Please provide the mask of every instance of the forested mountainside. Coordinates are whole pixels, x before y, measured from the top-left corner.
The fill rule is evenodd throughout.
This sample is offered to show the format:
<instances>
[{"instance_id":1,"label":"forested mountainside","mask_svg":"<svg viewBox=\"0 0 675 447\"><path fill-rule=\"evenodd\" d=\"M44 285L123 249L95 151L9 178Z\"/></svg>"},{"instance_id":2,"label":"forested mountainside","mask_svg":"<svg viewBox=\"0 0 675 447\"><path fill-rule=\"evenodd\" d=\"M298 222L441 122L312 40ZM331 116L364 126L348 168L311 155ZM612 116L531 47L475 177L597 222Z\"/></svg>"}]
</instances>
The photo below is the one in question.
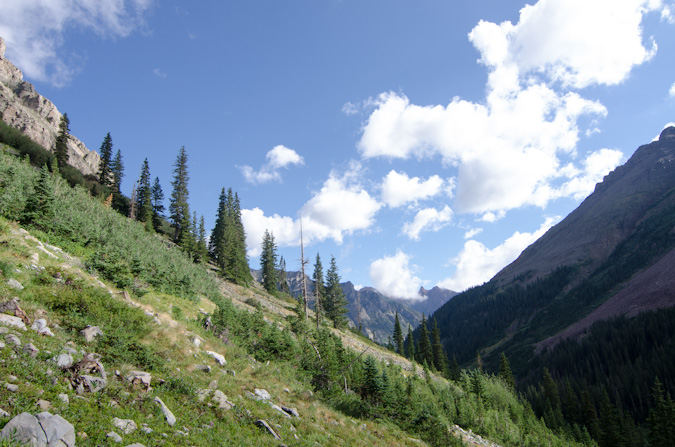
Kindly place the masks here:
<instances>
[{"instance_id":1,"label":"forested mountainside","mask_svg":"<svg viewBox=\"0 0 675 447\"><path fill-rule=\"evenodd\" d=\"M441 341L449 356L465 366L474 364L478 352L488 370L497 371L502 353L510 360L519 390L530 400L536 413L544 418L551 428L572 432L584 426L601 446L648 445L646 431L651 409L661 401L652 399L652 395L675 392L675 354L673 308L675 296L675 127L664 129L657 141L640 147L626 164L615 169L578 208L523 252L519 258L488 282L459 294L433 314L440 330ZM673 412L672 403L663 405Z\"/></svg>"}]
</instances>

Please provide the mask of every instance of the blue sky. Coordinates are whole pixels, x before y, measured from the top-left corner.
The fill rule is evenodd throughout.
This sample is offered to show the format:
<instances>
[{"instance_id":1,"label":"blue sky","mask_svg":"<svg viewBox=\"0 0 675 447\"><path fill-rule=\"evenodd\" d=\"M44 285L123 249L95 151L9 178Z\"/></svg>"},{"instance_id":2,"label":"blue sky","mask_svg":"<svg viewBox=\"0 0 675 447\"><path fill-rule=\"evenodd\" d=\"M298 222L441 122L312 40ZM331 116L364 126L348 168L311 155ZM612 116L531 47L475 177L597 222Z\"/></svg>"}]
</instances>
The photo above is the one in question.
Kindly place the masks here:
<instances>
[{"instance_id":1,"label":"blue sky","mask_svg":"<svg viewBox=\"0 0 675 447\"><path fill-rule=\"evenodd\" d=\"M220 189L232 187L241 198L252 268L259 266L258 252L264 229L271 230L290 270L299 268L299 227L302 220L310 267L319 252L325 265L334 254L343 280L374 287L391 296L416 298L419 287L441 286L459 291L489 279L554 224L574 209L604 176L675 119L675 3L668 0L570 0L449 2L440 0L170 1L143 0L4 0L0 20L0 34L7 43L7 57L23 70L25 78L70 117L72 134L97 151L107 131L123 154L125 167L124 191L129 195L145 156L169 197L172 167L180 146L185 146L189 159L191 208L205 217L208 230L213 225Z\"/></svg>"}]
</instances>

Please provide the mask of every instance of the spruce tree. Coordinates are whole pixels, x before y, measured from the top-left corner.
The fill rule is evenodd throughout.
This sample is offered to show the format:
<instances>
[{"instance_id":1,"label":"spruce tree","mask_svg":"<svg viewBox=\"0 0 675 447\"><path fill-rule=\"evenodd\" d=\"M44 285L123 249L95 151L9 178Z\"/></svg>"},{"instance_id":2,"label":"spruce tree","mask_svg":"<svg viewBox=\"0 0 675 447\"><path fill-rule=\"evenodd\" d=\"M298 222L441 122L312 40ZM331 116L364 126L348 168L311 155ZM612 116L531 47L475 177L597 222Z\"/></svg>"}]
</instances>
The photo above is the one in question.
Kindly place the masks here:
<instances>
[{"instance_id":1,"label":"spruce tree","mask_svg":"<svg viewBox=\"0 0 675 447\"><path fill-rule=\"evenodd\" d=\"M221 268L221 273L224 277L225 249L225 230L227 223L226 195L224 186L219 196L219 200L214 228L212 229L211 236L209 240L209 251L215 264Z\"/></svg>"},{"instance_id":2,"label":"spruce tree","mask_svg":"<svg viewBox=\"0 0 675 447\"><path fill-rule=\"evenodd\" d=\"M111 165L113 146L112 139L110 133L108 132L103 141L99 150L100 154L100 161L99 166L98 177L99 183L103 186L111 186Z\"/></svg>"},{"instance_id":3,"label":"spruce tree","mask_svg":"<svg viewBox=\"0 0 675 447\"><path fill-rule=\"evenodd\" d=\"M165 211L164 202L164 194L158 177L155 177L153 184L151 188L152 203L153 215L153 225L156 231L160 231L164 217L164 209Z\"/></svg>"},{"instance_id":4,"label":"spruce tree","mask_svg":"<svg viewBox=\"0 0 675 447\"><path fill-rule=\"evenodd\" d=\"M406 357L412 361L415 361L416 357L415 348L415 344L412 329L410 325L408 325L408 334L406 340Z\"/></svg>"},{"instance_id":5,"label":"spruce tree","mask_svg":"<svg viewBox=\"0 0 675 447\"><path fill-rule=\"evenodd\" d=\"M447 376L448 365L447 358L445 351L441 342L440 335L440 331L437 324L436 318L434 316L433 320L432 333L432 352L433 364L437 371L446 376Z\"/></svg>"},{"instance_id":6,"label":"spruce tree","mask_svg":"<svg viewBox=\"0 0 675 447\"><path fill-rule=\"evenodd\" d=\"M54 148L54 152L57 162L58 167L61 168L67 166L69 159L67 143L70 138L69 119L65 112L60 119L58 135L55 140Z\"/></svg>"},{"instance_id":7,"label":"spruce tree","mask_svg":"<svg viewBox=\"0 0 675 447\"><path fill-rule=\"evenodd\" d=\"M230 233L232 240L228 243L230 246L228 264L235 282L244 285L249 285L253 279L250 272L246 250L246 237L241 215L241 207L240 200L237 193L232 196L230 187L228 195L230 205L228 212L229 217L228 221L232 228Z\"/></svg>"},{"instance_id":8,"label":"spruce tree","mask_svg":"<svg viewBox=\"0 0 675 447\"><path fill-rule=\"evenodd\" d=\"M137 198L137 220L147 223L146 228L152 229L153 208L152 205L152 191L150 181L150 174L148 161L146 157L141 168L141 173L138 182L138 186L136 190Z\"/></svg>"},{"instance_id":9,"label":"spruce tree","mask_svg":"<svg viewBox=\"0 0 675 447\"><path fill-rule=\"evenodd\" d=\"M124 174L124 166L121 151L118 149L115 156L112 160L110 166L111 174L113 179L112 184L113 201L112 204L113 208L125 216L128 212L128 202L121 192L121 185Z\"/></svg>"},{"instance_id":10,"label":"spruce tree","mask_svg":"<svg viewBox=\"0 0 675 447\"><path fill-rule=\"evenodd\" d=\"M199 262L206 262L208 255L208 251L206 239L206 233L205 226L204 217L205 216L201 215L196 236L197 236L197 253Z\"/></svg>"},{"instance_id":11,"label":"spruce tree","mask_svg":"<svg viewBox=\"0 0 675 447\"><path fill-rule=\"evenodd\" d=\"M277 284L276 271L277 259L276 246L273 234L267 230L265 230L262 243L262 252L260 258L262 274L262 282L263 286L268 293L275 295L277 291L276 282Z\"/></svg>"},{"instance_id":12,"label":"spruce tree","mask_svg":"<svg viewBox=\"0 0 675 447\"><path fill-rule=\"evenodd\" d=\"M420 331L419 348L417 354L418 362L422 364L425 362L429 365L433 365L433 354L431 344L427 327L427 321L423 313L422 320L420 327Z\"/></svg>"},{"instance_id":13,"label":"spruce tree","mask_svg":"<svg viewBox=\"0 0 675 447\"><path fill-rule=\"evenodd\" d=\"M653 405L649 412L647 421L649 428L649 434L648 436L650 447L664 447L672 445L675 435L675 405L670 395L665 393L661 383L657 377L652 388Z\"/></svg>"},{"instance_id":14,"label":"spruce tree","mask_svg":"<svg viewBox=\"0 0 675 447\"><path fill-rule=\"evenodd\" d=\"M503 352L501 354L499 370L499 377L506 386L511 390L515 390L515 380L511 370L509 360Z\"/></svg>"},{"instance_id":15,"label":"spruce tree","mask_svg":"<svg viewBox=\"0 0 675 447\"><path fill-rule=\"evenodd\" d=\"M325 301L324 303L325 291L323 269L319 253L317 253L316 260L314 265L314 269L312 278L314 283L315 311L317 322L317 326L319 325L321 320L322 308L325 308Z\"/></svg>"},{"instance_id":16,"label":"spruce tree","mask_svg":"<svg viewBox=\"0 0 675 447\"><path fill-rule=\"evenodd\" d=\"M402 331L400 325L399 316L396 310L395 318L393 334L394 343L396 350L397 354L404 356L403 337Z\"/></svg>"},{"instance_id":17,"label":"spruce tree","mask_svg":"<svg viewBox=\"0 0 675 447\"><path fill-rule=\"evenodd\" d=\"M29 223L41 229L47 229L54 214L55 208L54 189L51 176L46 164L41 169L34 185L34 192L29 196L25 206L22 218L22 223Z\"/></svg>"},{"instance_id":18,"label":"spruce tree","mask_svg":"<svg viewBox=\"0 0 675 447\"><path fill-rule=\"evenodd\" d=\"M450 379L454 381L459 381L461 377L461 372L456 358L453 354L453 359L450 374Z\"/></svg>"},{"instance_id":19,"label":"spruce tree","mask_svg":"<svg viewBox=\"0 0 675 447\"><path fill-rule=\"evenodd\" d=\"M182 244L188 244L190 239L189 234L183 235L182 232L189 232L190 215L188 201L188 184L189 178L187 160L187 154L183 145L179 150L174 167L174 178L172 182L173 189L170 199L170 204L169 209L171 222L174 229L174 242L185 248Z\"/></svg>"},{"instance_id":20,"label":"spruce tree","mask_svg":"<svg viewBox=\"0 0 675 447\"><path fill-rule=\"evenodd\" d=\"M284 257L280 255L279 264L279 292L290 295L290 289L288 281L286 267L286 263Z\"/></svg>"},{"instance_id":21,"label":"spruce tree","mask_svg":"<svg viewBox=\"0 0 675 447\"><path fill-rule=\"evenodd\" d=\"M345 298L344 293L340 285L340 278L337 267L335 257L331 255L331 261L329 269L326 274L326 288L325 305L324 307L326 315L333 323L335 329L344 328L347 324L347 320L345 316L347 312L347 302Z\"/></svg>"}]
</instances>

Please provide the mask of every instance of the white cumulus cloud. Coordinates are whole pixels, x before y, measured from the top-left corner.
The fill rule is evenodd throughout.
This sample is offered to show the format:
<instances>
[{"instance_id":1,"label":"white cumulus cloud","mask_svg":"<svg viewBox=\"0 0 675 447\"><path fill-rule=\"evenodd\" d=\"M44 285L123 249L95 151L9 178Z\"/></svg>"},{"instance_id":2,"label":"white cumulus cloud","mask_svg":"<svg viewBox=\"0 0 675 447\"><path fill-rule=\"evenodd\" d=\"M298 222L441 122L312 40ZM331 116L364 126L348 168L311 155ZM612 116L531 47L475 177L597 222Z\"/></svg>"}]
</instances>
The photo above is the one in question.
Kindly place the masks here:
<instances>
[{"instance_id":1,"label":"white cumulus cloud","mask_svg":"<svg viewBox=\"0 0 675 447\"><path fill-rule=\"evenodd\" d=\"M675 98L675 83L673 83L669 90L669 95L674 98Z\"/></svg>"},{"instance_id":2,"label":"white cumulus cloud","mask_svg":"<svg viewBox=\"0 0 675 447\"><path fill-rule=\"evenodd\" d=\"M274 181L281 182L282 180L280 169L288 167L292 165L304 165L304 159L295 151L282 145L277 145L266 154L266 163L257 171L250 166L246 165L238 167L247 182L254 184L260 184Z\"/></svg>"},{"instance_id":3,"label":"white cumulus cloud","mask_svg":"<svg viewBox=\"0 0 675 447\"><path fill-rule=\"evenodd\" d=\"M386 256L371 263L369 272L374 288L384 295L395 298L419 300L426 299L419 294L419 290L422 285L422 280L415 275L415 267L410 265L410 256L398 250L395 256Z\"/></svg>"},{"instance_id":4,"label":"white cumulus cloud","mask_svg":"<svg viewBox=\"0 0 675 447\"><path fill-rule=\"evenodd\" d=\"M443 191L444 180L436 174L426 180L422 180L418 177L411 178L405 173L400 173L392 169L383 180L381 187L382 193L382 200L390 207L398 207L413 202L430 198L438 194Z\"/></svg>"},{"instance_id":5,"label":"white cumulus cloud","mask_svg":"<svg viewBox=\"0 0 675 447\"><path fill-rule=\"evenodd\" d=\"M457 291L463 291L469 287L481 284L490 279L504 267L516 259L522 251L538 239L560 219L558 218L548 218L537 230L531 233L516 232L497 247L490 249L483 244L475 240L468 240L457 257L450 261L457 267L453 276L440 282L438 286Z\"/></svg>"},{"instance_id":6,"label":"white cumulus cloud","mask_svg":"<svg viewBox=\"0 0 675 447\"><path fill-rule=\"evenodd\" d=\"M412 222L408 222L404 224L403 231L411 240L420 240L420 234L424 231L438 231L449 223L452 219L453 213L450 207L446 205L443 209L437 210L434 208L426 208L419 211L418 212Z\"/></svg>"},{"instance_id":7,"label":"white cumulus cloud","mask_svg":"<svg viewBox=\"0 0 675 447\"><path fill-rule=\"evenodd\" d=\"M103 37L125 37L143 25L143 14L152 6L153 0L111 0L107 1L89 0L11 0L3 2L0 17L0 33L7 45L7 57L24 72L27 77L36 80L49 82L56 86L62 86L70 82L79 67L70 63L75 55L60 54L64 32L69 28L79 27L86 28Z\"/></svg>"}]
</instances>

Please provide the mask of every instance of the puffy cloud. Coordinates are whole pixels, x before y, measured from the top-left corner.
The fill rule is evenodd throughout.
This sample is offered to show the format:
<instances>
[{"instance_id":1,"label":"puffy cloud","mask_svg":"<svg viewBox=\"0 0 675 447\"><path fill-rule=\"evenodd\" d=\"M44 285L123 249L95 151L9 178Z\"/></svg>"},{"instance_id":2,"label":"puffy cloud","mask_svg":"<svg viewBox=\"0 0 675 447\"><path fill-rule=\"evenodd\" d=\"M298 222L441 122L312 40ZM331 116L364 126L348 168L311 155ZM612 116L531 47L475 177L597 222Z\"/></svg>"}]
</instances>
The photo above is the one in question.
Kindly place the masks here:
<instances>
[{"instance_id":1,"label":"puffy cloud","mask_svg":"<svg viewBox=\"0 0 675 447\"><path fill-rule=\"evenodd\" d=\"M414 266L410 266L410 256L398 250L395 256L386 257L386 256L371 263L369 272L374 288L384 295L395 298L421 300L426 299L419 294L419 290L422 285L422 280L414 274Z\"/></svg>"},{"instance_id":2,"label":"puffy cloud","mask_svg":"<svg viewBox=\"0 0 675 447\"><path fill-rule=\"evenodd\" d=\"M475 103L455 98L448 105L421 106L412 104L405 95L391 92L381 94L375 101L376 107L364 125L358 148L364 158L382 157L406 159L439 157L444 164L457 169L454 209L459 212L482 214L484 220L496 220L506 211L528 205L543 206L564 194L576 197L588 188L591 177L586 171L597 165L594 159L577 161L577 178L568 178L563 168L577 159L576 148L580 133L579 122L590 121L588 135L596 131L595 119L606 116L607 110L601 103L587 99L568 89L596 85L614 85L626 79L632 68L651 58L656 50L656 44L643 45L641 22L644 13L662 8L660 2L631 0L619 4L605 0L584 1L540 0L536 5L522 8L519 22L497 24L481 21L468 36L481 55L480 61L489 69L486 101ZM615 166L616 154L605 152L613 162L605 164L602 176Z\"/></svg>"},{"instance_id":3,"label":"puffy cloud","mask_svg":"<svg viewBox=\"0 0 675 447\"><path fill-rule=\"evenodd\" d=\"M468 240L457 257L450 261L457 267L453 276L442 281L438 286L457 291L462 291L472 286L481 284L490 279L504 267L516 259L523 250L539 238L560 219L558 218L548 218L537 231L530 233L516 232L497 247L490 249L483 244L475 240Z\"/></svg>"},{"instance_id":4,"label":"puffy cloud","mask_svg":"<svg viewBox=\"0 0 675 447\"><path fill-rule=\"evenodd\" d=\"M382 194L382 200L390 207L398 207L408 203L430 198L442 192L444 181L437 175L432 176L423 182L419 177L410 178L406 173L401 173L391 170L384 179L381 186Z\"/></svg>"},{"instance_id":5,"label":"puffy cloud","mask_svg":"<svg viewBox=\"0 0 675 447\"><path fill-rule=\"evenodd\" d=\"M479 234L483 231L483 228L472 228L468 230L467 230L464 235L464 239L470 239L475 236Z\"/></svg>"},{"instance_id":6,"label":"puffy cloud","mask_svg":"<svg viewBox=\"0 0 675 447\"><path fill-rule=\"evenodd\" d=\"M672 83L674 84L670 87L669 92L670 97L671 97L675 98L675 83Z\"/></svg>"},{"instance_id":7,"label":"puffy cloud","mask_svg":"<svg viewBox=\"0 0 675 447\"><path fill-rule=\"evenodd\" d=\"M449 206L445 206L441 211L437 210L434 208L428 208L420 210L416 215L412 222L408 222L404 224L403 231L411 240L420 240L420 233L424 231L438 231L451 221L453 213Z\"/></svg>"},{"instance_id":8,"label":"puffy cloud","mask_svg":"<svg viewBox=\"0 0 675 447\"><path fill-rule=\"evenodd\" d=\"M86 0L22 0L3 3L0 19L0 35L6 40L8 57L30 78L51 83L56 86L66 85L77 71L77 67L72 66L67 63L71 56L59 55L59 49L63 42L63 34L68 27L84 27L104 37L125 37L143 24L143 15L154 0L112 0L108 1Z\"/></svg>"},{"instance_id":9,"label":"puffy cloud","mask_svg":"<svg viewBox=\"0 0 675 447\"><path fill-rule=\"evenodd\" d=\"M336 243L341 244L345 235L370 228L375 222L374 218L382 205L364 190L358 180L359 165L352 165L349 172L341 177L333 171L323 185L301 209L299 219L279 215L265 216L263 211L257 208L250 210L242 210L242 219L247 235L247 244L250 256L260 255L260 246L265 229L273 232L277 246L298 246L300 242L300 220L302 220L304 242L307 244L332 238Z\"/></svg>"},{"instance_id":10,"label":"puffy cloud","mask_svg":"<svg viewBox=\"0 0 675 447\"><path fill-rule=\"evenodd\" d=\"M255 171L250 165L238 166L246 181L253 184L260 184L275 181L281 182L282 178L279 170L294 165L304 165L304 159L295 151L282 145L277 145L266 154L267 162L263 165L259 171Z\"/></svg>"}]
</instances>

